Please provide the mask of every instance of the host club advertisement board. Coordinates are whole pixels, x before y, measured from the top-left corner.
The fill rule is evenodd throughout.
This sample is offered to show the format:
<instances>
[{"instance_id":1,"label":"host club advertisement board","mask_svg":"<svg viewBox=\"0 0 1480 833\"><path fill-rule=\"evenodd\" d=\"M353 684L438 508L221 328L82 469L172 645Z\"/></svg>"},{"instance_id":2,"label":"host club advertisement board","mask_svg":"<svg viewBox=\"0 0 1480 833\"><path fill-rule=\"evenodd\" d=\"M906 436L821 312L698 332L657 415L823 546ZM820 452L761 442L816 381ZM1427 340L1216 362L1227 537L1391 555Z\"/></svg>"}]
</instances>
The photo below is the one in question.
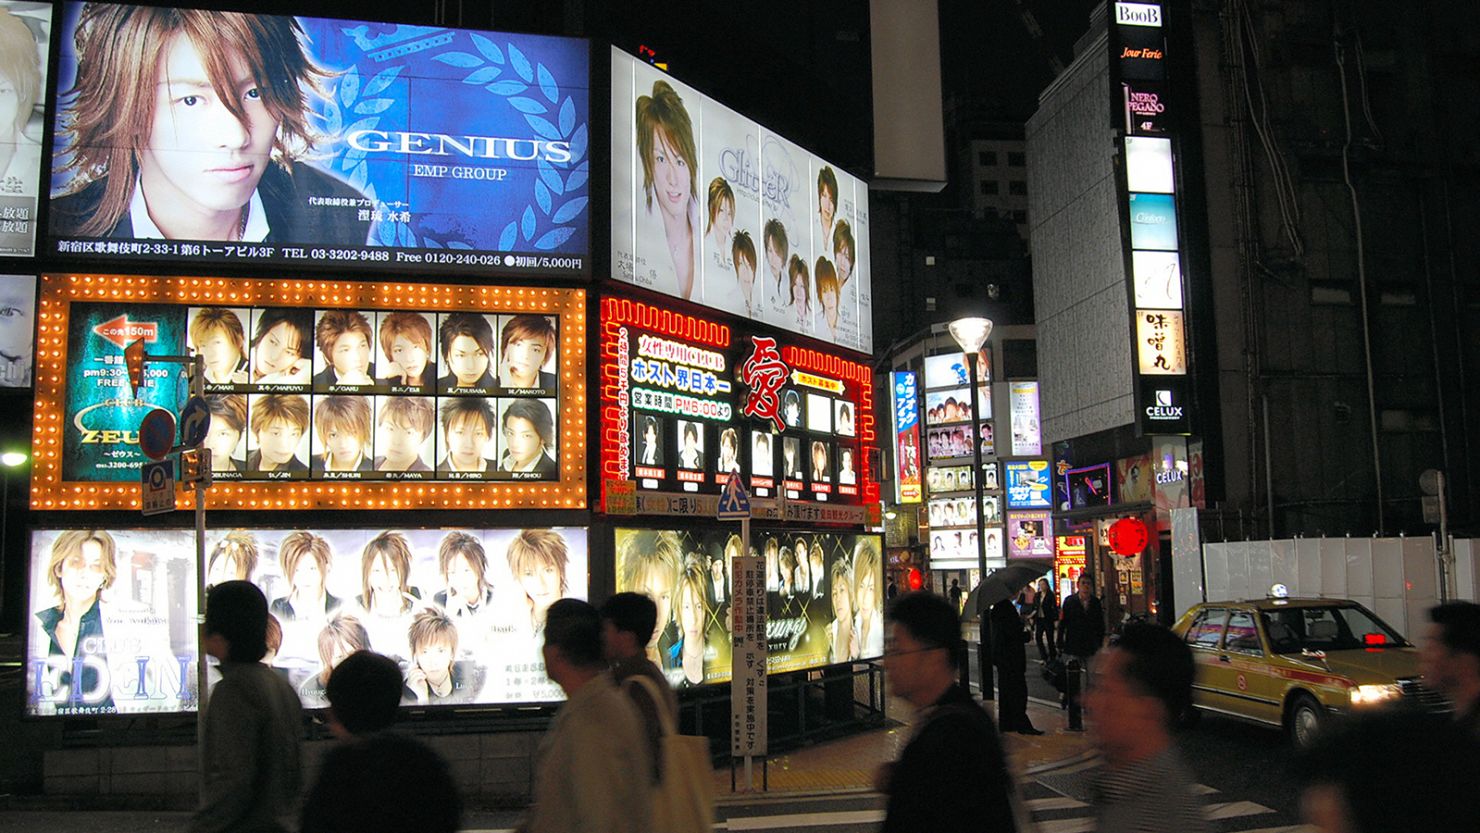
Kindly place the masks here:
<instances>
[{"instance_id":1,"label":"host club advertisement board","mask_svg":"<svg viewBox=\"0 0 1480 833\"><path fill-rule=\"evenodd\" d=\"M51 252L72 256L224 263L344 265L361 268L492 271L522 275L579 275L589 273L589 46L585 40L422 26L94 3L62 5L49 223Z\"/></svg>"},{"instance_id":2,"label":"host club advertisement board","mask_svg":"<svg viewBox=\"0 0 1480 833\"><path fill-rule=\"evenodd\" d=\"M540 634L546 609L560 597L586 598L588 566L585 529L259 529L212 530L207 536L207 586L241 578L257 584L269 601L268 655L262 660L294 686L306 708L324 708L324 683L335 664L354 650L374 650L398 661L404 676L403 704L420 706L534 703L563 700L560 690L544 675ZM193 711L198 701L195 536L191 530L157 529L47 530L33 532L25 677L27 715L75 716L127 715Z\"/></svg>"},{"instance_id":3,"label":"host club advertisement board","mask_svg":"<svg viewBox=\"0 0 1480 833\"><path fill-rule=\"evenodd\" d=\"M869 208L867 184L646 63L616 49L612 49L612 270L616 279L857 351L873 351Z\"/></svg>"},{"instance_id":4,"label":"host club advertisement board","mask_svg":"<svg viewBox=\"0 0 1480 833\"><path fill-rule=\"evenodd\" d=\"M879 536L807 531L752 531L750 542L723 528L705 532L617 528L616 533L616 590L648 594L658 605L658 624L646 653L680 689L730 680L732 633L731 558L743 555L764 556L766 573L767 670L773 674L883 656L883 572Z\"/></svg>"},{"instance_id":5,"label":"host club advertisement board","mask_svg":"<svg viewBox=\"0 0 1480 833\"><path fill-rule=\"evenodd\" d=\"M37 390L35 508L126 508L136 504L142 462L138 426L156 407L178 413L188 394L181 365L149 361L137 392L129 383L123 348L141 339L149 356L201 357L211 427L204 443L212 452L211 506L226 508L360 508L521 506L576 507L583 501L584 422L582 409L561 406L582 399L584 293L576 290L111 276L44 275L41 380Z\"/></svg>"},{"instance_id":6,"label":"host club advertisement board","mask_svg":"<svg viewBox=\"0 0 1480 833\"><path fill-rule=\"evenodd\" d=\"M641 514L713 515L718 495L732 472L741 474L752 494L777 515L783 502L790 520L863 523L863 504L877 500L878 486L869 467L867 451L875 441L871 368L841 357L780 343L773 337L733 332L730 326L622 298L603 298L601 322L602 457L604 482L631 481Z\"/></svg>"}]
</instances>

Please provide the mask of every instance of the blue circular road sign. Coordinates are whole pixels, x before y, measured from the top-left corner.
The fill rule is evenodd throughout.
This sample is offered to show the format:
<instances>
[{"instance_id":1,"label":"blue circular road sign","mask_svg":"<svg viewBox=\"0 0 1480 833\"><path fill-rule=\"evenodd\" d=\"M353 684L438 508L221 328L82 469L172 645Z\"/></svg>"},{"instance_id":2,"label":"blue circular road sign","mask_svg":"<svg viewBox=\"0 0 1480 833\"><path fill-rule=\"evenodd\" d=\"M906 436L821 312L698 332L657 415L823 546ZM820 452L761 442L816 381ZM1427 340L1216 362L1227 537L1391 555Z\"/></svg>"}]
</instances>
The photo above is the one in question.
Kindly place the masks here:
<instances>
[{"instance_id":1,"label":"blue circular road sign","mask_svg":"<svg viewBox=\"0 0 1480 833\"><path fill-rule=\"evenodd\" d=\"M188 447L199 447L204 441L209 431L211 416L209 406L204 398L199 396L193 396L186 404L180 413L179 428L181 439L181 444Z\"/></svg>"},{"instance_id":2,"label":"blue circular road sign","mask_svg":"<svg viewBox=\"0 0 1480 833\"><path fill-rule=\"evenodd\" d=\"M164 409L155 409L146 414L139 427L139 443L141 451L152 460L161 460L165 458L174 444L176 431L176 422L173 414Z\"/></svg>"}]
</instances>

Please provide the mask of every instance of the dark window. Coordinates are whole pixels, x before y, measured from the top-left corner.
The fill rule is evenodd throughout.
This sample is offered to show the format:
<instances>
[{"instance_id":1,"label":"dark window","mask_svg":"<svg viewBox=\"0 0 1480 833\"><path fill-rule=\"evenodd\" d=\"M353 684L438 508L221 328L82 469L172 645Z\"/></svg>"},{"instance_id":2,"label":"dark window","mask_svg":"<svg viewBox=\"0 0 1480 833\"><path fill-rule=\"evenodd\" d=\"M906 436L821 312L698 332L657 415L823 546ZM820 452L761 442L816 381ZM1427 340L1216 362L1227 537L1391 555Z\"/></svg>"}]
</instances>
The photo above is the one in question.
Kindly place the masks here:
<instances>
[{"instance_id":1,"label":"dark window","mask_svg":"<svg viewBox=\"0 0 1480 833\"><path fill-rule=\"evenodd\" d=\"M1006 379L1036 379L1038 374L1036 360L1036 341L1031 339L1010 339L1002 341L1002 373Z\"/></svg>"},{"instance_id":2,"label":"dark window","mask_svg":"<svg viewBox=\"0 0 1480 833\"><path fill-rule=\"evenodd\" d=\"M1432 412L1398 409L1384 409L1379 412L1379 422L1382 430L1389 432L1434 432L1438 430L1437 418Z\"/></svg>"},{"instance_id":3,"label":"dark window","mask_svg":"<svg viewBox=\"0 0 1480 833\"><path fill-rule=\"evenodd\" d=\"M1008 165L1014 167L1022 167L1026 165L1025 152L1008 152L1007 157Z\"/></svg>"},{"instance_id":4,"label":"dark window","mask_svg":"<svg viewBox=\"0 0 1480 833\"><path fill-rule=\"evenodd\" d=\"M1018 180L1013 180L1009 182L1009 194L1019 196L1027 196L1027 185L1026 181Z\"/></svg>"},{"instance_id":5,"label":"dark window","mask_svg":"<svg viewBox=\"0 0 1480 833\"><path fill-rule=\"evenodd\" d=\"M1022 224L1026 223L1027 219L1026 211L1022 210L1015 210L1011 212L1011 216L1013 223Z\"/></svg>"},{"instance_id":6,"label":"dark window","mask_svg":"<svg viewBox=\"0 0 1480 833\"><path fill-rule=\"evenodd\" d=\"M999 182L994 180L985 180L980 182L980 187L982 195L996 195L1000 192Z\"/></svg>"},{"instance_id":7,"label":"dark window","mask_svg":"<svg viewBox=\"0 0 1480 833\"><path fill-rule=\"evenodd\" d=\"M998 163L996 151L979 151L978 156L979 165L984 166L996 166Z\"/></svg>"},{"instance_id":8,"label":"dark window","mask_svg":"<svg viewBox=\"0 0 1480 833\"><path fill-rule=\"evenodd\" d=\"M1352 284L1344 282L1322 281L1311 281L1310 287L1311 295L1311 304L1316 305L1353 305L1355 301L1355 289Z\"/></svg>"}]
</instances>

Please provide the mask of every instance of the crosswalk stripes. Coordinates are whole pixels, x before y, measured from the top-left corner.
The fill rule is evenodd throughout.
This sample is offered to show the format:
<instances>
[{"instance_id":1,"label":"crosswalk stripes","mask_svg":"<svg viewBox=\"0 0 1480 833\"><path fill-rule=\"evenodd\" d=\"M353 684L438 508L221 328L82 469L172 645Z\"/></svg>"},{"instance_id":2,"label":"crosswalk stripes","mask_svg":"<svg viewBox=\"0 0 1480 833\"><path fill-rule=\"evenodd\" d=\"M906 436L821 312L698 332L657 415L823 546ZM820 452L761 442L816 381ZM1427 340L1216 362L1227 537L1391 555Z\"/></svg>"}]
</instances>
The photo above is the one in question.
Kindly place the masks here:
<instances>
[{"instance_id":1,"label":"crosswalk stripes","mask_svg":"<svg viewBox=\"0 0 1480 833\"><path fill-rule=\"evenodd\" d=\"M1023 790L1025 804L1037 828L1037 833L1091 833L1094 829L1093 809L1087 802L1088 796L1084 789L1088 782L1088 772L1077 778L1056 778L1042 777L1026 785ZM1278 811L1256 802L1245 800L1218 801L1218 789L1198 783L1194 789L1205 798L1207 815L1217 833L1315 833L1315 829L1304 825L1277 824L1281 819Z\"/></svg>"}]
</instances>

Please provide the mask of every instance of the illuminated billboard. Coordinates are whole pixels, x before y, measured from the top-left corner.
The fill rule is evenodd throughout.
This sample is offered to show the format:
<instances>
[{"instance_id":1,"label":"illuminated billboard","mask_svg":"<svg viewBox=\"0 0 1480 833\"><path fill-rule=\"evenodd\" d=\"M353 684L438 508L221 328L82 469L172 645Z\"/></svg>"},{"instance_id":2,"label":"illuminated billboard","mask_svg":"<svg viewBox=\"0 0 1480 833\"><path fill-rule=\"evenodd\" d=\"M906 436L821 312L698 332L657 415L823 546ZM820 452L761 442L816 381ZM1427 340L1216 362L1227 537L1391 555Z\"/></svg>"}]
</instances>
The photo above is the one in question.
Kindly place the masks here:
<instances>
[{"instance_id":1,"label":"illuminated billboard","mask_svg":"<svg viewBox=\"0 0 1480 833\"><path fill-rule=\"evenodd\" d=\"M48 117L49 87L47 76L52 24L52 4L22 0L0 0L0 79L3 83L4 99L0 106L0 168L0 257L26 257L34 254L44 126Z\"/></svg>"},{"instance_id":2,"label":"illuminated billboard","mask_svg":"<svg viewBox=\"0 0 1480 833\"><path fill-rule=\"evenodd\" d=\"M612 49L612 261L616 279L855 350L873 352L868 185L639 59Z\"/></svg>"},{"instance_id":3,"label":"illuminated billboard","mask_svg":"<svg viewBox=\"0 0 1480 833\"><path fill-rule=\"evenodd\" d=\"M1004 463L1006 482L1006 503L1008 508L1040 508L1047 509L1052 506L1050 497L1051 479L1048 460L1031 460L1029 461L1009 461Z\"/></svg>"},{"instance_id":4,"label":"illuminated billboard","mask_svg":"<svg viewBox=\"0 0 1480 833\"><path fill-rule=\"evenodd\" d=\"M0 387L28 387L32 384L34 364L34 345L37 279L32 275L0 275ZM4 24L0 22L0 31Z\"/></svg>"},{"instance_id":5,"label":"illuminated billboard","mask_svg":"<svg viewBox=\"0 0 1480 833\"><path fill-rule=\"evenodd\" d=\"M375 650L399 662L405 679L403 705L428 706L534 703L565 699L559 688L544 676L539 634L545 610L559 597L585 598L588 572L586 530L580 529L364 529L214 530L207 535L208 585L243 578L260 586L270 603L269 655L262 660L293 684L306 708L324 708L324 684L335 662L355 649ZM26 665L26 712L31 715L92 716L194 711L197 698L197 583L194 533L189 529L49 530L33 532Z\"/></svg>"},{"instance_id":6,"label":"illuminated billboard","mask_svg":"<svg viewBox=\"0 0 1480 833\"><path fill-rule=\"evenodd\" d=\"M884 648L881 537L828 532L752 531L748 548L739 535L721 529L702 532L616 529L616 591L645 593L658 604L658 624L646 652L677 688L730 681L732 636L730 559L738 555L757 555L766 558L767 669L772 674L882 657Z\"/></svg>"},{"instance_id":7,"label":"illuminated billboard","mask_svg":"<svg viewBox=\"0 0 1480 833\"><path fill-rule=\"evenodd\" d=\"M584 410L561 406L583 400L584 292L573 290L194 278L50 275L43 277L40 375L33 505L37 508L127 508L138 505L139 421L154 407L178 412L187 394L178 365L150 362L137 394L129 386L122 350L141 338L150 356L201 356L212 423L206 442L213 459L213 508L395 508L432 503L452 507L584 505Z\"/></svg>"},{"instance_id":8,"label":"illuminated billboard","mask_svg":"<svg viewBox=\"0 0 1480 833\"><path fill-rule=\"evenodd\" d=\"M62 8L49 226L50 252L67 256L207 263L309 264L420 271L449 270L528 275L577 275L589 272L589 49L577 39L326 19L70 2Z\"/></svg>"},{"instance_id":9,"label":"illuminated billboard","mask_svg":"<svg viewBox=\"0 0 1480 833\"><path fill-rule=\"evenodd\" d=\"M891 397L893 404L893 421L895 436L895 462L896 500L901 503L919 503L922 498L921 482L920 419L919 397L916 374L909 372L893 372L891 376Z\"/></svg>"},{"instance_id":10,"label":"illuminated billboard","mask_svg":"<svg viewBox=\"0 0 1480 833\"><path fill-rule=\"evenodd\" d=\"M613 296L602 300L601 350L603 479L634 482L641 514L713 515L718 495L732 471L741 474L768 511L780 513L780 504L769 503L784 497L788 520L862 523L862 503L878 500L878 486L869 470L866 450L875 443L872 368L837 356L781 344L773 337L734 334L730 326Z\"/></svg>"},{"instance_id":11,"label":"illuminated billboard","mask_svg":"<svg viewBox=\"0 0 1480 833\"><path fill-rule=\"evenodd\" d=\"M1184 337L1185 329L1183 312L1173 310L1151 310L1137 309L1136 314L1136 325L1138 368L1141 375L1184 375L1187 371L1187 358Z\"/></svg>"}]
</instances>

